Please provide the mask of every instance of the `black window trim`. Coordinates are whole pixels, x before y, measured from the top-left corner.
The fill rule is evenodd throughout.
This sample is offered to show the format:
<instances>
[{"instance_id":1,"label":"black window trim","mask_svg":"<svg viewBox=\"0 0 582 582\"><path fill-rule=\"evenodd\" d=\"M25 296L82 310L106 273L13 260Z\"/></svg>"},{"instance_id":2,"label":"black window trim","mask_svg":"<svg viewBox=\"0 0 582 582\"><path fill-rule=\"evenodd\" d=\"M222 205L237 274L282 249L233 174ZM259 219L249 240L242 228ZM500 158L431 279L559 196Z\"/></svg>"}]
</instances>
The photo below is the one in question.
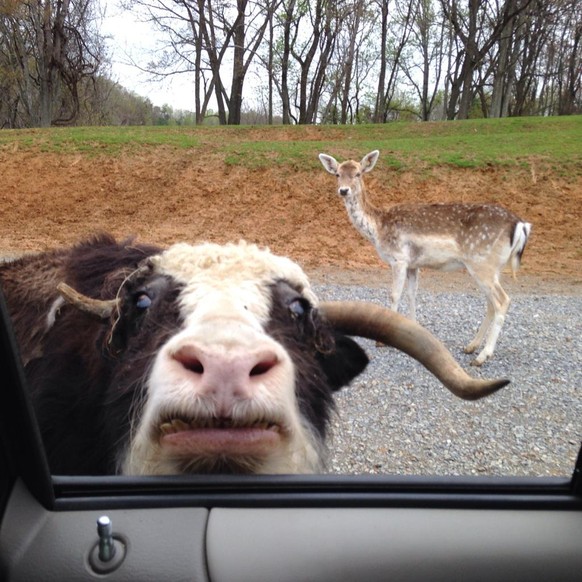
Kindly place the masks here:
<instances>
[{"instance_id":1,"label":"black window trim","mask_svg":"<svg viewBox=\"0 0 582 582\"><path fill-rule=\"evenodd\" d=\"M339 476L335 475L307 476L213 476L198 475L169 477L53 477L55 497L54 510L98 509L104 507L131 508L172 507L306 507L373 507L505 509L582 510L582 497L573 490L573 479L562 478L480 477L364 476Z\"/></svg>"}]
</instances>

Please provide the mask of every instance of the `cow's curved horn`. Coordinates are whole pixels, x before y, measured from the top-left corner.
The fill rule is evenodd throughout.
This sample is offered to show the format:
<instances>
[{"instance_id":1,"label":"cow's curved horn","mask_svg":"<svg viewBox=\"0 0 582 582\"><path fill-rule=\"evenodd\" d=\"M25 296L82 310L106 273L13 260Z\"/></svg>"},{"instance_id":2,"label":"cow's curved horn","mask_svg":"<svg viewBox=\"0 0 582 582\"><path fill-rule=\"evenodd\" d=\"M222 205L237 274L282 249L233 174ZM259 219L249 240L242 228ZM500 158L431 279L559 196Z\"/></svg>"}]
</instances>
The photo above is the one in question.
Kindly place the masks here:
<instances>
[{"instance_id":1,"label":"cow's curved horn","mask_svg":"<svg viewBox=\"0 0 582 582\"><path fill-rule=\"evenodd\" d=\"M421 363L433 374L455 395L466 400L475 400L488 395L507 385L510 381L506 379L490 380L473 378L465 372L442 343L426 329L409 319L389 309L363 302L322 302L319 307L332 326L341 333L376 340L403 351Z\"/></svg>"},{"instance_id":2,"label":"cow's curved horn","mask_svg":"<svg viewBox=\"0 0 582 582\"><path fill-rule=\"evenodd\" d=\"M110 317L117 305L117 300L100 300L89 297L80 293L62 281L57 287L59 292L66 301L80 310L90 314L95 315L102 319L105 319Z\"/></svg>"}]
</instances>

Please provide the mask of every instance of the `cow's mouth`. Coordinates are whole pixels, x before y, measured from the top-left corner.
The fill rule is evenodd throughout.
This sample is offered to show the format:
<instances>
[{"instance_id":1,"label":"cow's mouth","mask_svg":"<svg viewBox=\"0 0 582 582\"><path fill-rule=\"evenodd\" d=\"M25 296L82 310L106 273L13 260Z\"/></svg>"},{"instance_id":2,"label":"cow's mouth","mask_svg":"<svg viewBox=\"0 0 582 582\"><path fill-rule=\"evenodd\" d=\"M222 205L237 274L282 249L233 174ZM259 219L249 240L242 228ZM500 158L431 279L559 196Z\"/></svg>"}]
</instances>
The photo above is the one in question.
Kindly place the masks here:
<instances>
[{"instance_id":1,"label":"cow's mouth","mask_svg":"<svg viewBox=\"0 0 582 582\"><path fill-rule=\"evenodd\" d=\"M158 426L159 444L169 455L181 457L194 457L199 456L208 457L251 456L266 456L278 446L284 437L285 429L280 421L262 419L251 421L236 420L229 418L214 418L208 418L191 420L183 418L166 418Z\"/></svg>"},{"instance_id":2,"label":"cow's mouth","mask_svg":"<svg viewBox=\"0 0 582 582\"><path fill-rule=\"evenodd\" d=\"M163 421L159 426L160 435L164 436L185 431L205 429L247 429L251 428L255 429L272 430L279 432L282 430L280 424L274 421L262 420L256 420L252 422L246 422L236 421L230 418L213 418L198 419L190 421L179 418L173 418Z\"/></svg>"}]
</instances>

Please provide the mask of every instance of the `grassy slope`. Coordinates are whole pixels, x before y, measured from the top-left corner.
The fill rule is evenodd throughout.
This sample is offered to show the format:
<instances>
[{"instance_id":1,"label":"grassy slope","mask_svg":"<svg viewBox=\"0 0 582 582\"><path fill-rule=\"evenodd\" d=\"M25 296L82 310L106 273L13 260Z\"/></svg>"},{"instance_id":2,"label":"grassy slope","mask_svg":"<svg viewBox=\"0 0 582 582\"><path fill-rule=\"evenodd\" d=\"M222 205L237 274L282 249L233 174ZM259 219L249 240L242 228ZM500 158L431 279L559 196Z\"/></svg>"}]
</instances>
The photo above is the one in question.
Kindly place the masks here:
<instances>
[{"instance_id":1,"label":"grassy slope","mask_svg":"<svg viewBox=\"0 0 582 582\"><path fill-rule=\"evenodd\" d=\"M447 165L459 167L523 164L532 158L566 174L582 172L582 116L543 118L519 118L422 123L396 123L381 125L342 126L240 127L181 128L177 127L126 127L62 128L0 131L0 149L18 148L28 150L112 155L139 147L164 147L212 150L231 165L255 168L275 165L295 167L315 167L319 164L312 154L314 148L331 153L339 158L356 157L374 149L381 150L384 162L395 169Z\"/></svg>"}]
</instances>

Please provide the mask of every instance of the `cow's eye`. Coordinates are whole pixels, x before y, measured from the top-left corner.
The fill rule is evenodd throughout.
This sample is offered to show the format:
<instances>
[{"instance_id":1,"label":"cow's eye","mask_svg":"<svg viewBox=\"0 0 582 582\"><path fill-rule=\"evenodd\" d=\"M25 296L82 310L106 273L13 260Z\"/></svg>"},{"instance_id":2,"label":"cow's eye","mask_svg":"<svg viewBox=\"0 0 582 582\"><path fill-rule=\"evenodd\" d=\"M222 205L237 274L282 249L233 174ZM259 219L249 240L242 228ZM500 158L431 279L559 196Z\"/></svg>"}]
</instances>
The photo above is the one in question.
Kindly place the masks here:
<instances>
[{"instance_id":1,"label":"cow's eye","mask_svg":"<svg viewBox=\"0 0 582 582\"><path fill-rule=\"evenodd\" d=\"M309 309L309 304L305 299L301 298L296 298L289 303L288 308L290 312L292 317L296 319L303 317Z\"/></svg>"},{"instance_id":2,"label":"cow's eye","mask_svg":"<svg viewBox=\"0 0 582 582\"><path fill-rule=\"evenodd\" d=\"M151 305L152 301L149 295L144 292L140 292L135 295L134 299L134 303L136 307L140 310L144 310L148 309Z\"/></svg>"}]
</instances>

